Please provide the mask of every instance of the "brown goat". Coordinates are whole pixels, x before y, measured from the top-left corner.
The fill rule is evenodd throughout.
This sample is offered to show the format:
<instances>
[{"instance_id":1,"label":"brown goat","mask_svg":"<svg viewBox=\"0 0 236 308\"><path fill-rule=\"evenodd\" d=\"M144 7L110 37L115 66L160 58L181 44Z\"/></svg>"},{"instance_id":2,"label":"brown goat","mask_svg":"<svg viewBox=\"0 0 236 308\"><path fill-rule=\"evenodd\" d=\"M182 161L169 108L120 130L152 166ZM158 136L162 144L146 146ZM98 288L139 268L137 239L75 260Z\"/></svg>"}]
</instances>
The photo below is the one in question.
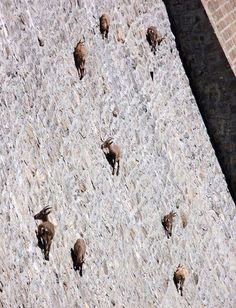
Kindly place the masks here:
<instances>
[{"instance_id":1,"label":"brown goat","mask_svg":"<svg viewBox=\"0 0 236 308\"><path fill-rule=\"evenodd\" d=\"M74 247L74 249L71 249L71 253L73 262L73 267L75 271L78 270L80 271L80 276L82 276L82 268L84 261L86 249L86 245L84 240L82 239L78 239L75 244Z\"/></svg>"},{"instance_id":2,"label":"brown goat","mask_svg":"<svg viewBox=\"0 0 236 308\"><path fill-rule=\"evenodd\" d=\"M38 240L39 247L43 248L44 252L45 260L49 260L49 254L52 241L53 238L55 233L55 228L53 224L48 220L48 216L51 211L51 207L47 206L46 205L39 213L34 216L34 219L38 220L42 220L42 223L38 226L38 230L35 231L37 236Z\"/></svg>"},{"instance_id":3,"label":"brown goat","mask_svg":"<svg viewBox=\"0 0 236 308\"><path fill-rule=\"evenodd\" d=\"M100 31L102 35L103 40L104 38L108 38L108 35L110 23L110 19L108 15L107 14L103 14L100 18Z\"/></svg>"},{"instance_id":4,"label":"brown goat","mask_svg":"<svg viewBox=\"0 0 236 308\"><path fill-rule=\"evenodd\" d=\"M174 274L173 280L174 280L175 285L178 292L180 291L181 296L183 296L183 286L186 278L188 274L188 270L184 266L179 264L179 265Z\"/></svg>"},{"instance_id":5,"label":"brown goat","mask_svg":"<svg viewBox=\"0 0 236 308\"><path fill-rule=\"evenodd\" d=\"M146 36L147 40L150 46L151 46L151 50L154 54L155 56L156 52L156 47L157 43L159 46L160 44L164 39L166 35L164 36L161 35L159 31L158 31L156 27L152 26L151 26L147 29Z\"/></svg>"},{"instance_id":6,"label":"brown goat","mask_svg":"<svg viewBox=\"0 0 236 308\"><path fill-rule=\"evenodd\" d=\"M102 146L101 144L101 149L103 149L104 154L105 154L108 161L112 167L113 168L112 173L113 176L115 173L115 168L117 163L117 169L116 173L117 177L119 174L120 162L121 154L121 150L119 145L115 144L113 144L113 138L109 138L105 141L104 141L101 139L103 142Z\"/></svg>"},{"instance_id":7,"label":"brown goat","mask_svg":"<svg viewBox=\"0 0 236 308\"><path fill-rule=\"evenodd\" d=\"M167 215L166 214L162 220L162 224L166 232L168 238L170 238L172 235L172 230L173 220L176 215L176 213L172 211Z\"/></svg>"},{"instance_id":8,"label":"brown goat","mask_svg":"<svg viewBox=\"0 0 236 308\"><path fill-rule=\"evenodd\" d=\"M80 80L84 77L85 73L85 65L87 57L87 50L85 46L84 45L85 41L81 42L83 41L80 40L75 48L74 53L74 59L76 67L80 76Z\"/></svg>"}]
</instances>

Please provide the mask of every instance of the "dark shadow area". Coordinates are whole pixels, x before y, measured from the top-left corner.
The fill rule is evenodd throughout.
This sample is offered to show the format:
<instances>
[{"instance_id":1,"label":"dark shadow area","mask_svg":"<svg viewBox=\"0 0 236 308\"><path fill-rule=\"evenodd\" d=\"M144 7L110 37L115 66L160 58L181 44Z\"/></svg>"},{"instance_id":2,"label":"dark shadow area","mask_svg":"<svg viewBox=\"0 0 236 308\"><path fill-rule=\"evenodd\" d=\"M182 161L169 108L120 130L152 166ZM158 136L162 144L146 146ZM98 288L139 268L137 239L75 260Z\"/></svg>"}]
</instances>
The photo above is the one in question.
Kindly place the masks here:
<instances>
[{"instance_id":1,"label":"dark shadow area","mask_svg":"<svg viewBox=\"0 0 236 308\"><path fill-rule=\"evenodd\" d=\"M114 166L114 155L113 155L110 153L104 153L105 156L108 162L113 169Z\"/></svg>"},{"instance_id":2,"label":"dark shadow area","mask_svg":"<svg viewBox=\"0 0 236 308\"><path fill-rule=\"evenodd\" d=\"M36 235L38 242L38 247L42 250L44 251L44 248L45 246L40 236Z\"/></svg>"},{"instance_id":3,"label":"dark shadow area","mask_svg":"<svg viewBox=\"0 0 236 308\"><path fill-rule=\"evenodd\" d=\"M176 39L176 44L179 51L182 62L190 83L191 88L196 100L221 167L224 174L231 194L235 202L236 199L236 79L227 60L203 7L200 0L187 1L183 0L164 0L170 20L172 30Z\"/></svg>"},{"instance_id":4,"label":"dark shadow area","mask_svg":"<svg viewBox=\"0 0 236 308\"><path fill-rule=\"evenodd\" d=\"M73 264L73 268L76 272L77 268L76 265L76 261L74 251L71 247L71 256Z\"/></svg>"}]
</instances>

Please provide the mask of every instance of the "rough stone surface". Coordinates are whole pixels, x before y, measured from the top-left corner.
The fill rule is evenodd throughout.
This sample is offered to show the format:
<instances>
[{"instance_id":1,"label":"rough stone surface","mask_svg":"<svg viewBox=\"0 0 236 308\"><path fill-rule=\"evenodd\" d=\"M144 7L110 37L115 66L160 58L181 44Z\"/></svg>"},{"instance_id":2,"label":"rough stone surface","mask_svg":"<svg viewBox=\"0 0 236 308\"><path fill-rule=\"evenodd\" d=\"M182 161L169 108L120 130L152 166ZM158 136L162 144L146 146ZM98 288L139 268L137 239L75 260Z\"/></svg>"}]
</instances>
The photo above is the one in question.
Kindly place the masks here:
<instances>
[{"instance_id":1,"label":"rough stone surface","mask_svg":"<svg viewBox=\"0 0 236 308\"><path fill-rule=\"evenodd\" d=\"M0 5L1 19L1 64L0 68L1 88L1 196L0 219L1 224L0 267L0 302L3 307L217 307L233 307L235 303L236 270L235 251L235 206L231 198L191 91L177 51L163 1L92 1L15 1L3 0ZM43 260L43 255L37 245L33 215L45 205L51 205L53 209L52 221L56 224L56 234L52 245L49 262ZM119 177L112 177L110 168L100 148L100 137L113 136L123 149L123 157ZM87 250L83 278L73 271L70 249L82 234L87 244ZM80 81L74 64L73 51L76 44L84 34L89 52L86 76ZM156 57L152 54L145 38L146 27L155 24L163 34L167 33L167 39L160 45ZM173 274L179 263L185 264L189 270L189 276L186 281L183 298L178 294L173 283ZM161 218L172 209L177 212L172 238L168 240L161 224ZM108 41L102 39L97 25L99 16L104 12L109 12L112 21ZM114 109L119 110L117 117L112 116ZM122 40L117 37L117 31L122 34ZM150 71L154 71L154 81L150 76Z\"/></svg>"}]
</instances>

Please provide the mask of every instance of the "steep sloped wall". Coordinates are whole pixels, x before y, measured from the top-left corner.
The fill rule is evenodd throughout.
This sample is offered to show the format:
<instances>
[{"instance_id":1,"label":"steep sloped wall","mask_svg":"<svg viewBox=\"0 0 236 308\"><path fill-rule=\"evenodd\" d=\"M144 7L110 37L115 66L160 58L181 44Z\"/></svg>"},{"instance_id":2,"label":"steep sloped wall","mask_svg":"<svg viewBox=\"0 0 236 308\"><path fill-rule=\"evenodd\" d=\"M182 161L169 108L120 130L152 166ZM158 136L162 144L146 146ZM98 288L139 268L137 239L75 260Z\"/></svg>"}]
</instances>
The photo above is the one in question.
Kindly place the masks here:
<instances>
[{"instance_id":1,"label":"steep sloped wall","mask_svg":"<svg viewBox=\"0 0 236 308\"><path fill-rule=\"evenodd\" d=\"M235 208L208 137L179 58L165 9L162 1L106 1L99 1L51 1L1 1L1 8L1 103L1 189L0 302L3 307L134 307L223 307L233 307L235 292ZM57 226L49 262L44 261L35 236L36 224L32 215L46 205L53 206L52 218ZM122 145L123 155L120 176L112 177L110 168L100 148L100 137L111 136ZM88 246L83 278L73 271L69 250L80 235L84 237ZM89 52L86 77L80 82L73 60L73 48L84 34ZM167 33L167 39L159 48L156 57L151 53L145 39L146 27L152 24L156 25L162 33ZM177 292L172 281L173 273L179 263L185 264L190 271L182 298ZM98 17L105 11L111 15L112 23L108 41L102 41L97 25ZM160 223L162 216L173 209L177 212L172 238L168 240ZM119 110L118 116L114 117L112 112L116 106ZM187 227L183 228L184 215L187 220ZM154 81L150 77L150 71L154 71ZM124 41L117 39L117 30Z\"/></svg>"}]
</instances>

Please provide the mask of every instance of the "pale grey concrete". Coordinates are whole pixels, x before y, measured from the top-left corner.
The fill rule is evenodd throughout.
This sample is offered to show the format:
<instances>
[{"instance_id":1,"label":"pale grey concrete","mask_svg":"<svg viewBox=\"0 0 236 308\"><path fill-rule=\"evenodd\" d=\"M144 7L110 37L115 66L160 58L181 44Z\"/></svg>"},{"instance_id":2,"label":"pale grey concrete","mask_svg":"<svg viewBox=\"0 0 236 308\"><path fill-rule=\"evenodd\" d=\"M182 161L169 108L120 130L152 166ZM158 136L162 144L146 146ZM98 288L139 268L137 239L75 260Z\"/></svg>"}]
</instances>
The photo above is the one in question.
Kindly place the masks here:
<instances>
[{"instance_id":1,"label":"pale grey concrete","mask_svg":"<svg viewBox=\"0 0 236 308\"><path fill-rule=\"evenodd\" d=\"M0 68L1 88L1 198L0 217L1 227L0 264L1 268L0 285L0 301L3 307L113 307L183 307L233 307L235 303L236 270L235 247L235 206L230 196L180 61L164 5L161 0L155 1L12 1L6 0L1 2L1 64ZM52 219L57 225L49 262L44 261L35 236L36 224L32 216L45 205L51 205L53 209ZM112 177L110 168L100 148L100 137L114 136L116 142L122 145L123 156L119 177ZM70 250L80 233L84 236L87 246L87 252L83 278L73 271ZM73 49L83 34L89 51L86 76L80 81L73 61ZM145 30L150 25L156 25L167 38L154 57L145 39ZM186 264L190 273L185 286L183 298L178 294L172 280L174 271L179 263ZM97 24L99 16L104 12L110 13L112 22L108 41L102 40ZM177 212L171 240L166 238L161 222L161 217L172 209ZM187 218L187 227L183 229L181 218L184 214ZM112 113L116 106L120 111L115 118ZM117 31L126 42L117 41ZM44 47L39 46L38 37L44 41ZM150 77L150 71L154 71L154 82Z\"/></svg>"}]
</instances>

